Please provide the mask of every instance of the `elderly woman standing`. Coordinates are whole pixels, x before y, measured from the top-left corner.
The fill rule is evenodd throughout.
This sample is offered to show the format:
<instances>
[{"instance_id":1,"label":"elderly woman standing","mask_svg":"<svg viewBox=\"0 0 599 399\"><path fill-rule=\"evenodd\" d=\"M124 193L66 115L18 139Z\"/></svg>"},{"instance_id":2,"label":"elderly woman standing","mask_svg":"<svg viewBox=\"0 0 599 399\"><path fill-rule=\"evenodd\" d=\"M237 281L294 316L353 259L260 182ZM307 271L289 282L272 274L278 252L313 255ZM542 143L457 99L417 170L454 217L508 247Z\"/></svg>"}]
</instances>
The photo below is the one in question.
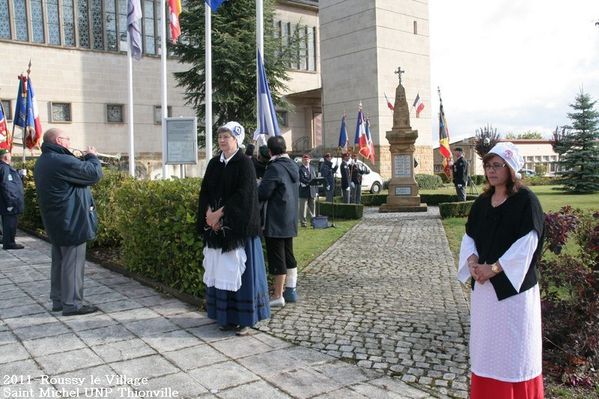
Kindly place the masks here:
<instances>
[{"instance_id":1,"label":"elderly woman standing","mask_svg":"<svg viewBox=\"0 0 599 399\"><path fill-rule=\"evenodd\" d=\"M221 330L236 330L238 335L248 334L248 327L254 326L258 321L270 317L269 297L262 246L259 238L260 228L260 218L255 171L251 160L239 148L245 136L244 129L238 122L229 122L217 130L220 153L209 161L199 194L198 229L204 240L204 282L206 286L206 303L208 317L217 321Z\"/></svg>"},{"instance_id":2,"label":"elderly woman standing","mask_svg":"<svg viewBox=\"0 0 599 399\"><path fill-rule=\"evenodd\" d=\"M470 350L472 378L471 399L493 398L500 399L543 399L541 314L539 286L537 282L536 265L542 244L544 215L537 197L520 183L519 171L525 163L513 143L501 142L491 149L483 161L488 187L473 204L466 226L466 233L463 238L460 251L458 277L461 282L472 282Z\"/></svg>"}]
</instances>

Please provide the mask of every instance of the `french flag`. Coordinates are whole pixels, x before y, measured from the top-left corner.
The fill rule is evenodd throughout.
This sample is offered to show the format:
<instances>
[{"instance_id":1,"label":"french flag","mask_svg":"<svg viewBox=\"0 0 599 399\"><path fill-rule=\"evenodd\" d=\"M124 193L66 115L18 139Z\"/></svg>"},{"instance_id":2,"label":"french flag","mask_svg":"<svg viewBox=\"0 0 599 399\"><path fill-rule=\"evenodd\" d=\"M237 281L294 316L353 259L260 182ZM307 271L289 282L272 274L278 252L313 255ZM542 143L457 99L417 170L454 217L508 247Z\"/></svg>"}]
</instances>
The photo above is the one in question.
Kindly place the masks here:
<instances>
[{"instance_id":1,"label":"french flag","mask_svg":"<svg viewBox=\"0 0 599 399\"><path fill-rule=\"evenodd\" d=\"M42 128L40 120L38 107L34 89L30 77L20 77L19 89L15 109L15 114L14 125L24 128L24 143L27 148L31 150L35 147L38 147L42 137Z\"/></svg>"},{"instance_id":2,"label":"french flag","mask_svg":"<svg viewBox=\"0 0 599 399\"><path fill-rule=\"evenodd\" d=\"M394 106L390 101L385 92L384 95L384 96L386 100L388 108L393 111L394 110Z\"/></svg>"},{"instance_id":3,"label":"french flag","mask_svg":"<svg viewBox=\"0 0 599 399\"><path fill-rule=\"evenodd\" d=\"M359 144L359 153L364 157L371 160L374 164L374 149L372 141L370 135L369 125L364 115L361 104L360 105L356 127L356 133L355 137L354 144Z\"/></svg>"},{"instance_id":4,"label":"french flag","mask_svg":"<svg viewBox=\"0 0 599 399\"><path fill-rule=\"evenodd\" d=\"M277 136L281 134L277 119L276 110L272 98L269 86L261 53L258 50L257 55L257 67L259 78L259 94L258 107L259 123L257 129L254 134L254 140L258 141L259 146L265 144L269 136Z\"/></svg>"},{"instance_id":5,"label":"french flag","mask_svg":"<svg viewBox=\"0 0 599 399\"><path fill-rule=\"evenodd\" d=\"M10 145L7 125L3 108L1 102L0 105L0 140L2 140L2 142L0 142L0 149L5 149L9 150L10 149Z\"/></svg>"},{"instance_id":6,"label":"french flag","mask_svg":"<svg viewBox=\"0 0 599 399\"><path fill-rule=\"evenodd\" d=\"M419 95L419 93L417 93L417 95L413 103L413 107L415 108L416 116L418 119L420 114L424 108L424 104L421 99Z\"/></svg>"}]
</instances>

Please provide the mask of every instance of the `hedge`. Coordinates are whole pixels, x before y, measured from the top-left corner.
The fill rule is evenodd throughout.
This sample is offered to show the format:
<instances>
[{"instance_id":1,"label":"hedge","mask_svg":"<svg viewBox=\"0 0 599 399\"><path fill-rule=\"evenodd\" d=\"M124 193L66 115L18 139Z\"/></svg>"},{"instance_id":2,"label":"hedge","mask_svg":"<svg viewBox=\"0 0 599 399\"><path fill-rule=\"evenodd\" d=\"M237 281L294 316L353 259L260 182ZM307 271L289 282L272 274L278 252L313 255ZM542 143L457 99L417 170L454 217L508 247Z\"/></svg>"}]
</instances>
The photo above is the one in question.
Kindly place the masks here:
<instances>
[{"instance_id":1,"label":"hedge","mask_svg":"<svg viewBox=\"0 0 599 399\"><path fill-rule=\"evenodd\" d=\"M120 186L115 194L115 206L112 211L116 212L116 225L122 237L121 247L124 262L127 270L134 272L193 296L203 297L204 287L202 280L203 271L201 263L203 256L202 252L203 248L202 241L196 230L196 216L200 179L164 180L150 181L127 179Z\"/></svg>"},{"instance_id":2,"label":"hedge","mask_svg":"<svg viewBox=\"0 0 599 399\"><path fill-rule=\"evenodd\" d=\"M475 201L471 200L469 201L452 202L442 203L439 204L439 210L441 218L443 219L451 217L467 217L474 202Z\"/></svg>"},{"instance_id":3,"label":"hedge","mask_svg":"<svg viewBox=\"0 0 599 399\"><path fill-rule=\"evenodd\" d=\"M437 175L423 174L416 174L415 177L416 182L418 185L419 189L435 189L439 188L443 186L443 182L441 178Z\"/></svg>"},{"instance_id":4,"label":"hedge","mask_svg":"<svg viewBox=\"0 0 599 399\"><path fill-rule=\"evenodd\" d=\"M453 194L420 194L421 202L431 206L436 206L442 203L455 201L457 198L457 196ZM365 206L379 206L387 202L387 194L363 194L361 198L361 203ZM466 200L472 200L476 199L476 196L468 195Z\"/></svg>"},{"instance_id":5,"label":"hedge","mask_svg":"<svg viewBox=\"0 0 599 399\"><path fill-rule=\"evenodd\" d=\"M336 219L361 219L363 215L363 204L349 204L339 203L335 202L334 205L329 202L320 202L319 207L320 215L333 217Z\"/></svg>"}]
</instances>

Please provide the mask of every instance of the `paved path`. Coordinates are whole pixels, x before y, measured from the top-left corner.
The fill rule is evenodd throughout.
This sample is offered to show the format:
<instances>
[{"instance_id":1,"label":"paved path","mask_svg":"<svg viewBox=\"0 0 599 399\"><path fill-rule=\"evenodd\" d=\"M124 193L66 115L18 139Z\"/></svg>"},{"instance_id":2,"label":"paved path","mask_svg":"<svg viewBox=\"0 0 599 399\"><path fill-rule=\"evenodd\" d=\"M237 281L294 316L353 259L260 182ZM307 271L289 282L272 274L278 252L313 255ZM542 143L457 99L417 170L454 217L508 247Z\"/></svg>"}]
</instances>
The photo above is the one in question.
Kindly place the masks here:
<instances>
[{"instance_id":1,"label":"paved path","mask_svg":"<svg viewBox=\"0 0 599 399\"><path fill-rule=\"evenodd\" d=\"M251 336L241 337L219 331L213 322L187 304L164 296L132 280L92 264L86 268L85 298L102 309L91 315L67 317L49 311L49 245L41 240L20 235L17 240L27 247L22 251L0 251L0 397L82 397L105 398L141 397L192 398L340 398L424 398L435 397L398 379L372 369L349 364L333 356L256 331ZM390 284L381 284L379 293L364 291L364 279L377 281L378 277L366 272L366 261L359 261L352 275L362 269L364 273L350 289L332 288L335 280L344 281L331 269L328 284L319 283L316 274L325 270L323 261L343 249L337 244L308 271L315 283L329 287L323 295L338 294L346 299L342 309L349 322L354 323L351 306L366 310L375 298L388 296L388 300L376 300L389 313L389 319L352 325L359 336L364 336L365 345L378 342L378 336L387 329L386 323L400 327L409 320L413 328L408 335L395 335L388 351L405 348L398 343L405 342L406 355L412 356L421 339L414 335L429 329L428 316L418 316L421 310L429 314L426 306L397 306L394 290L382 295ZM322 317L320 324L334 336L339 314L329 314L316 294L323 289L316 288L311 295L306 286L310 278L305 276L302 307L324 312L312 314ZM383 219L369 217L342 242L349 243L359 231L377 232L368 239L374 249L381 246L374 242L388 229ZM280 313L275 320L284 324L291 322ZM400 256L400 251L392 249L390 258ZM411 284L413 294L421 297L415 284ZM447 307L455 306L454 298L448 298ZM453 314L447 318L447 323L453 327ZM439 327L439 335L445 338L445 328ZM389 238L392 243L397 240L395 231ZM388 267L404 262L389 261ZM288 306L284 312L292 313L294 307ZM358 314L357 320L371 320ZM352 297L354 288L361 296ZM396 288L406 284L394 282ZM445 319L444 313L434 320ZM407 273L399 279L407 281ZM369 357L373 365L380 363ZM308 307L308 300L316 302ZM373 327L369 333L361 331ZM419 279L424 275L413 273ZM361 297L368 301L364 306Z\"/></svg>"},{"instance_id":2,"label":"paved path","mask_svg":"<svg viewBox=\"0 0 599 399\"><path fill-rule=\"evenodd\" d=\"M362 222L349 232L306 268L298 279L298 291L302 301L281 309L261 330L298 344L356 364L365 369L382 370L396 379L434 389L439 395L467 398L469 368L467 362L469 319L468 305L461 287L455 277L455 266L436 207L425 213L378 214L372 207L366 213Z\"/></svg>"}]
</instances>

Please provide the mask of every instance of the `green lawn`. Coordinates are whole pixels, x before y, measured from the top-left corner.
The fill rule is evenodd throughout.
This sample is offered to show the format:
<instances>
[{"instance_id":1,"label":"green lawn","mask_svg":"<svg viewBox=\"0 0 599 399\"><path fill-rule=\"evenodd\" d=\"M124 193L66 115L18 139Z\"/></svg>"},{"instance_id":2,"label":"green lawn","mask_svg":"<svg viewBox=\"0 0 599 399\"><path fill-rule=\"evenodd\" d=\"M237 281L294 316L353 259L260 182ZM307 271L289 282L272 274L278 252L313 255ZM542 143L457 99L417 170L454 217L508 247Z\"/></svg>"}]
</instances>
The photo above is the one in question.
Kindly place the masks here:
<instances>
[{"instance_id":1,"label":"green lawn","mask_svg":"<svg viewBox=\"0 0 599 399\"><path fill-rule=\"evenodd\" d=\"M530 186L531 190L537 195L544 211L556 211L566 205L586 210L599 210L599 193L591 194L572 194L559 190L559 186ZM443 223L451 250L457 263L457 258L461 239L465 231L465 227L466 218L448 218L443 220ZM448 193L453 191L453 187L447 187L437 190L422 190L423 193Z\"/></svg>"}]
</instances>

